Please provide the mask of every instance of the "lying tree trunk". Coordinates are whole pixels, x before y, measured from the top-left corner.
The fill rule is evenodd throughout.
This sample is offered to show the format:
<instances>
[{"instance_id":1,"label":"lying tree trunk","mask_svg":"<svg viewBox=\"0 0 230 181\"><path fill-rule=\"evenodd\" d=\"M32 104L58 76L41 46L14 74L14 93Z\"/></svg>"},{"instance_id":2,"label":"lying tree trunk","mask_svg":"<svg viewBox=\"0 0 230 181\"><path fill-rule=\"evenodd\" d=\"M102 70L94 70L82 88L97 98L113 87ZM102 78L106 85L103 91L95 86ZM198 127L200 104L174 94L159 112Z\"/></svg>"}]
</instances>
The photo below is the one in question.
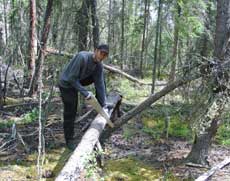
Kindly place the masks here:
<instances>
[{"instance_id":1,"label":"lying tree trunk","mask_svg":"<svg viewBox=\"0 0 230 181\"><path fill-rule=\"evenodd\" d=\"M84 135L81 141L64 167L56 179L56 181L60 181L69 180L67 181L74 180L81 180L82 176L84 177L84 170L85 166L87 166L89 159L90 155L93 151L93 149L96 144L99 140L99 137L103 130L106 124L106 121L99 113L92 123L90 127ZM115 110L116 105L121 103L121 96L117 94L113 94L108 97L108 102L111 108L108 112L110 116Z\"/></svg>"},{"instance_id":2,"label":"lying tree trunk","mask_svg":"<svg viewBox=\"0 0 230 181\"><path fill-rule=\"evenodd\" d=\"M141 85L152 85L151 83L147 83L143 82L132 76L118 69L108 65L104 64L103 63L104 68L109 71L113 73L117 73L125 77L131 81L132 81Z\"/></svg>"},{"instance_id":3,"label":"lying tree trunk","mask_svg":"<svg viewBox=\"0 0 230 181\"><path fill-rule=\"evenodd\" d=\"M150 107L151 105L162 97L164 96L175 89L187 83L200 77L200 75L197 75L193 76L188 76L173 82L169 84L160 91L155 94L153 94L137 106L128 112L124 115L115 123L115 127L111 129L105 131L102 136L104 141L104 139L109 137L112 133L113 132L119 128L124 124L128 122L131 118L142 112L144 110Z\"/></svg>"},{"instance_id":4,"label":"lying tree trunk","mask_svg":"<svg viewBox=\"0 0 230 181\"><path fill-rule=\"evenodd\" d=\"M213 175L217 170L218 172L218 170L223 168L229 164L230 164L230 158L228 158L226 159L212 168L212 169L198 177L195 181L204 181L208 180L209 177Z\"/></svg>"}]
</instances>

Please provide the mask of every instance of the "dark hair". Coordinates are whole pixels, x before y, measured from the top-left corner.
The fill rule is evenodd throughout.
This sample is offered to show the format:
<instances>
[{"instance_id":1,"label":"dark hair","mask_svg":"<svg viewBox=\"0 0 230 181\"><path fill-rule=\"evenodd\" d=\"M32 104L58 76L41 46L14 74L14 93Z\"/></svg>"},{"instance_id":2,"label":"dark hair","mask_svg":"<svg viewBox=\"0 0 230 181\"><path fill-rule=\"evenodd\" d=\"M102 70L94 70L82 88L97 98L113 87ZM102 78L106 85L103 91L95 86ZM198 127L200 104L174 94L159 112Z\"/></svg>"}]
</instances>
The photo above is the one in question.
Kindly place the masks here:
<instances>
[{"instance_id":1,"label":"dark hair","mask_svg":"<svg viewBox=\"0 0 230 181\"><path fill-rule=\"evenodd\" d=\"M108 54L109 54L109 46L106 44L101 44L97 46L97 50L98 48L99 50Z\"/></svg>"}]
</instances>

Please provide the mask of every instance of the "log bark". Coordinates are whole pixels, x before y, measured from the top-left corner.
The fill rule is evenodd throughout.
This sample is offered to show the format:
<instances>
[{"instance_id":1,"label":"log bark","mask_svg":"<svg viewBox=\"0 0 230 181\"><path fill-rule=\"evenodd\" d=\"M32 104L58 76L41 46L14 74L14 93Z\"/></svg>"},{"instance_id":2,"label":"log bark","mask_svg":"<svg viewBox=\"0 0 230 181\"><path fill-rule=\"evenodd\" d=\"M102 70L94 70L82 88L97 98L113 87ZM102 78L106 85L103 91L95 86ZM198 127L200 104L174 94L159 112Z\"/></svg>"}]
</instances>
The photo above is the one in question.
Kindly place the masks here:
<instances>
[{"instance_id":1,"label":"log bark","mask_svg":"<svg viewBox=\"0 0 230 181\"><path fill-rule=\"evenodd\" d=\"M88 160L90 155L93 151L94 147L99 140L100 135L105 127L106 123L106 121L102 116L98 114L92 123L90 127L83 136L81 141L76 148L66 164L56 179L56 181L60 181L69 180L67 181L76 180L81 180L82 176L83 174L84 176L84 169L87 164L88 164ZM108 103L111 107L108 112L110 116L114 110L117 104L121 103L121 96L117 94L113 94L107 97L109 98L107 99Z\"/></svg>"},{"instance_id":2,"label":"log bark","mask_svg":"<svg viewBox=\"0 0 230 181\"><path fill-rule=\"evenodd\" d=\"M207 172L206 172L197 178L195 181L205 181L210 177L217 171L218 171L218 170L223 168L229 164L230 164L230 158L228 158L226 159L212 168L212 169Z\"/></svg>"}]
</instances>

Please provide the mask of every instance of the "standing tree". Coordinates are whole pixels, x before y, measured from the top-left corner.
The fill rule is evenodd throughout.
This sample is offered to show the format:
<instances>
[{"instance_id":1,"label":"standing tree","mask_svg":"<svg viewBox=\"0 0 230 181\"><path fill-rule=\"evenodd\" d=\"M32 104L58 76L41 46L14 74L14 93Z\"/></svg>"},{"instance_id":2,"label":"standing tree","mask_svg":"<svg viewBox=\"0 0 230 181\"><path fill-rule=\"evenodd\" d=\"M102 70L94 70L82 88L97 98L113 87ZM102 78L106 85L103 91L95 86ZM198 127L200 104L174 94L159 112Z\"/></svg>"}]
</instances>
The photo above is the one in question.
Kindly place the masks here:
<instances>
[{"instance_id":1,"label":"standing tree","mask_svg":"<svg viewBox=\"0 0 230 181\"><path fill-rule=\"evenodd\" d=\"M221 123L221 116L228 101L230 89L228 77L229 77L229 73L224 70L223 62L229 60L230 56L230 43L229 45L230 31L229 25L230 17L230 0L224 0L220 1L217 1L216 31L214 44L215 44L213 61L210 65L206 72L209 76L205 76L206 86L211 90L207 90L211 93L208 103L204 111L205 116L201 117L197 123L196 127L195 138L192 149L187 158L187 160L195 163L204 164L208 164L207 160L209 147L210 147L212 138L216 135L217 130Z\"/></svg>"},{"instance_id":2,"label":"standing tree","mask_svg":"<svg viewBox=\"0 0 230 181\"><path fill-rule=\"evenodd\" d=\"M145 46L146 32L148 12L148 7L147 9L148 4L148 0L145 0L144 11L144 22L142 38L141 49L140 64L140 68L141 78L143 78L144 77L143 72L143 68L144 56Z\"/></svg>"},{"instance_id":3,"label":"standing tree","mask_svg":"<svg viewBox=\"0 0 230 181\"><path fill-rule=\"evenodd\" d=\"M99 29L99 24L97 14L97 1L95 0L91 0L90 6L91 8L91 16L92 20L93 32L93 40L94 48L96 48L98 46L100 38Z\"/></svg>"},{"instance_id":4,"label":"standing tree","mask_svg":"<svg viewBox=\"0 0 230 181\"><path fill-rule=\"evenodd\" d=\"M125 19L125 0L122 0L122 5L121 20L121 42L120 49L121 47L120 52L120 68L123 69L124 59L124 44L125 40L124 37L125 21L124 23Z\"/></svg>"},{"instance_id":5,"label":"standing tree","mask_svg":"<svg viewBox=\"0 0 230 181\"><path fill-rule=\"evenodd\" d=\"M40 82L43 80L40 80L42 76L43 64L45 56L45 53L47 42L48 37L50 28L50 21L52 10L53 4L53 0L48 0L45 14L44 21L44 25L42 34L41 39L41 45L38 58L36 63L36 67L34 75L30 86L29 95L31 96L35 94L37 89L37 85L39 81Z\"/></svg>"},{"instance_id":6,"label":"standing tree","mask_svg":"<svg viewBox=\"0 0 230 181\"><path fill-rule=\"evenodd\" d=\"M28 68L29 74L28 72L29 82L33 81L32 80L32 76L34 75L35 69L35 60L36 44L36 26L35 28L36 22L36 1L34 0L30 0L30 26L29 33L30 37L29 46L29 55Z\"/></svg>"},{"instance_id":7,"label":"standing tree","mask_svg":"<svg viewBox=\"0 0 230 181\"><path fill-rule=\"evenodd\" d=\"M78 47L78 51L86 50L87 48L87 39L89 28L88 29L89 19L89 0L84 0L82 3L82 8L81 6L78 22L79 26L78 39L79 37L78 41L80 42L78 42L79 46Z\"/></svg>"},{"instance_id":8,"label":"standing tree","mask_svg":"<svg viewBox=\"0 0 230 181\"><path fill-rule=\"evenodd\" d=\"M179 37L179 20L181 12L181 8L179 2L177 1L175 6L176 6L175 8L177 12L176 12L175 16L174 33L174 41L173 50L171 66L170 74L169 78L169 82L174 81L175 77L176 66L177 60L178 43Z\"/></svg>"},{"instance_id":9,"label":"standing tree","mask_svg":"<svg viewBox=\"0 0 230 181\"><path fill-rule=\"evenodd\" d=\"M161 27L160 23L161 15L162 4L161 0L159 0L158 11L157 21L156 30L155 46L154 51L154 61L153 65L152 80L152 87L151 92L153 95L155 87L156 73L157 63L158 45L160 29L160 25Z\"/></svg>"}]
</instances>

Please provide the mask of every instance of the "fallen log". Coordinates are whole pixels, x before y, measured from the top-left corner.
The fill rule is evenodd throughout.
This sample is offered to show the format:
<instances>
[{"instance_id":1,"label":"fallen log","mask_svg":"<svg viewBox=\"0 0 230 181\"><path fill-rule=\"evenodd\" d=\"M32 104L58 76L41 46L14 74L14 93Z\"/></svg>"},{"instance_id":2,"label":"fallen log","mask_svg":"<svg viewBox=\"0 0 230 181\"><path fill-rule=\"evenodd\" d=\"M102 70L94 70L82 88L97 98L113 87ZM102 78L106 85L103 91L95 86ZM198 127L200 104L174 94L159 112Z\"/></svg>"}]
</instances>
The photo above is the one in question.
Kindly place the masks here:
<instances>
[{"instance_id":1,"label":"fallen log","mask_svg":"<svg viewBox=\"0 0 230 181\"><path fill-rule=\"evenodd\" d=\"M60 181L69 180L67 181L81 180L82 177L84 177L84 170L85 166L87 166L90 155L92 153L95 146L99 140L100 135L105 127L106 123L106 121L99 113L93 121L91 125L82 138L81 142L80 142L67 162L59 174L56 179L56 181ZM110 105L108 111L107 111L110 117L115 111L117 107L117 105L119 105L121 101L121 96L115 93L109 95L107 99L107 103Z\"/></svg>"},{"instance_id":2,"label":"fallen log","mask_svg":"<svg viewBox=\"0 0 230 181\"><path fill-rule=\"evenodd\" d=\"M104 64L103 63L103 67L107 70L113 73L116 73L121 75L125 77L129 80L139 84L142 85L147 85L151 86L153 84L151 83L146 83L128 74L127 73L120 70L114 67Z\"/></svg>"},{"instance_id":3,"label":"fallen log","mask_svg":"<svg viewBox=\"0 0 230 181\"><path fill-rule=\"evenodd\" d=\"M218 170L223 168L229 164L230 164L230 158L228 158L226 159L212 168L212 169L198 177L195 181L204 181L208 180L208 178L212 176L217 170L218 172Z\"/></svg>"},{"instance_id":4,"label":"fallen log","mask_svg":"<svg viewBox=\"0 0 230 181\"><path fill-rule=\"evenodd\" d=\"M109 65L103 64L103 67L107 70L113 73L116 73L121 75L125 77L129 80L133 82L137 83L141 85L146 85L150 86L153 84L151 83L147 83L140 80L130 75L125 72L123 72L123 71ZM74 55L64 52L60 52L57 50L50 48L49 48L45 51L50 54L55 55L64 56L71 57ZM157 84L157 86L161 86L166 84Z\"/></svg>"},{"instance_id":5,"label":"fallen log","mask_svg":"<svg viewBox=\"0 0 230 181\"><path fill-rule=\"evenodd\" d=\"M127 123L130 119L139 114L144 110L148 108L155 102L167 94L171 92L177 88L189 82L197 79L200 78L200 75L196 75L194 76L184 77L173 82L164 87L163 89L156 93L151 95L146 99L138 105L123 115L116 121L115 126L116 127L109 129L111 130L105 130L102 135L102 139L103 141L111 136L112 133L118 129L123 125Z\"/></svg>"}]
</instances>

